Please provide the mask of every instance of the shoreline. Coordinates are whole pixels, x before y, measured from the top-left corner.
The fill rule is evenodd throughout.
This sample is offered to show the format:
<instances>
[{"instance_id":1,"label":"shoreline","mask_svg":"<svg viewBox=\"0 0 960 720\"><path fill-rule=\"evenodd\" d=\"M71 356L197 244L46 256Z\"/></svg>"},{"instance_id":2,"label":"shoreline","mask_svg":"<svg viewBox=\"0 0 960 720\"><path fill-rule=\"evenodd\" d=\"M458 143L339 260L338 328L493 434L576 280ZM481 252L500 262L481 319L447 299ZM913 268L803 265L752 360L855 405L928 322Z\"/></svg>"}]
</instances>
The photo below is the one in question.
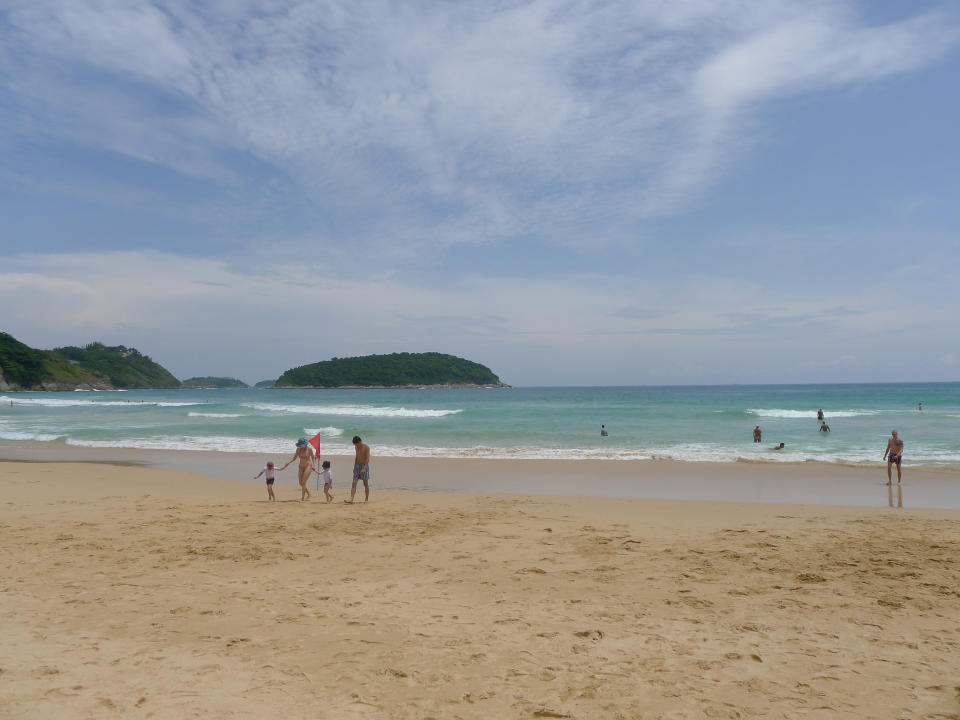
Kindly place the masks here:
<instances>
[{"instance_id":1,"label":"shoreline","mask_svg":"<svg viewBox=\"0 0 960 720\"><path fill-rule=\"evenodd\" d=\"M582 460L376 457L374 446L371 492L392 491L468 494L524 494L578 498L608 498L863 507L894 507L960 509L960 482L955 472L934 468L904 467L904 485L887 485L885 465L854 467L831 463L690 462L671 460ZM294 453L251 453L211 451L112 449L22 444L0 446L0 461L109 463L164 470L186 471L213 478L249 483L267 460L283 463ZM349 488L353 455L323 454L333 462L334 489ZM292 466L278 476L278 488L296 485L296 474Z\"/></svg>"}]
</instances>

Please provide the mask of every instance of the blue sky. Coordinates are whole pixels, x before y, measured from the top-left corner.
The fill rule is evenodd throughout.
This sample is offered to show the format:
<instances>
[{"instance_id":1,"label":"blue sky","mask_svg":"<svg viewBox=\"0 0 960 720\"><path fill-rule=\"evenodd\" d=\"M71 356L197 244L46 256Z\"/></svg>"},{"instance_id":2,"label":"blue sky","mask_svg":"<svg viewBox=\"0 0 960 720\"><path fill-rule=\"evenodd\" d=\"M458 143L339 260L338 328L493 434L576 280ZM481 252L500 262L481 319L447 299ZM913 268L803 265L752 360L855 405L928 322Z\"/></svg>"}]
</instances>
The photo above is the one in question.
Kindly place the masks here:
<instances>
[{"instance_id":1,"label":"blue sky","mask_svg":"<svg viewBox=\"0 0 960 720\"><path fill-rule=\"evenodd\" d=\"M330 357L405 350L450 352L487 364L507 382L520 385L960 380L960 328L957 287L960 168L960 11L954 2L663 0L426 2L147 2L12 0L0 11L0 328L38 348L98 340L137 347L179 375L233 375L251 382L276 376L289 367Z\"/></svg>"}]
</instances>

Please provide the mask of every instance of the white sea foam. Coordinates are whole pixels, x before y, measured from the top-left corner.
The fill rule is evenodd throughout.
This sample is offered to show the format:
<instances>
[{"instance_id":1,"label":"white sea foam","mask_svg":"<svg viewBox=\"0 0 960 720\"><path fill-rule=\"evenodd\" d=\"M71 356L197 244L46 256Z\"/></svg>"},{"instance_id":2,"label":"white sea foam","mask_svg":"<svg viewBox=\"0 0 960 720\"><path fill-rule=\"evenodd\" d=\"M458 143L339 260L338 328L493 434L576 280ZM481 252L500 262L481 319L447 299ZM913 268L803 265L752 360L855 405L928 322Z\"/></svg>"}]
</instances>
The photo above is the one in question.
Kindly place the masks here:
<instances>
[{"instance_id":1,"label":"white sea foam","mask_svg":"<svg viewBox=\"0 0 960 720\"><path fill-rule=\"evenodd\" d=\"M817 419L817 411L781 409L748 409L747 412L760 417L765 417L795 419L800 418L806 419L808 418ZM881 414L880 410L854 410L844 410L824 411L824 418L839 418L863 416L872 416Z\"/></svg>"},{"instance_id":2,"label":"white sea foam","mask_svg":"<svg viewBox=\"0 0 960 720\"><path fill-rule=\"evenodd\" d=\"M121 438L109 441L68 438L65 444L73 446L97 448L125 448L159 450L207 450L225 452L249 452L280 453L292 450L293 444L290 438L265 438L206 436L157 436L159 437L148 437Z\"/></svg>"},{"instance_id":3,"label":"white sea foam","mask_svg":"<svg viewBox=\"0 0 960 720\"><path fill-rule=\"evenodd\" d=\"M437 409L410 409L402 407L374 406L347 406L287 405L263 403L245 403L243 406L266 412L288 414L311 414L362 417L436 418L461 413L462 409L441 410Z\"/></svg>"},{"instance_id":4,"label":"white sea foam","mask_svg":"<svg viewBox=\"0 0 960 720\"><path fill-rule=\"evenodd\" d=\"M0 403L7 404L12 401L16 405L52 407L97 407L118 406L129 407L142 406L177 407L199 405L206 404L201 402L135 401L98 400L75 398L53 398L19 397L0 396Z\"/></svg>"},{"instance_id":5,"label":"white sea foam","mask_svg":"<svg viewBox=\"0 0 960 720\"><path fill-rule=\"evenodd\" d=\"M33 442L51 442L64 437L66 435L37 432L25 432L10 430L3 428L0 431L0 440L24 441Z\"/></svg>"},{"instance_id":6,"label":"white sea foam","mask_svg":"<svg viewBox=\"0 0 960 720\"><path fill-rule=\"evenodd\" d=\"M706 444L690 444L645 448L563 448L479 446L463 447L398 446L372 444L373 457L420 458L464 458L505 460L516 459L543 460L603 460L620 461L661 459L685 462L730 462L743 461L785 463L816 462L862 465L881 465L875 451L856 448L831 454L801 450L768 451L766 447L738 449ZM66 445L99 448L124 448L158 450L197 450L229 452L280 453L292 451L292 438L267 437L261 438L222 436L156 436L98 440L67 438ZM910 456L911 464L924 465L960 466L960 455L955 451L916 448ZM0 429L0 439L43 442L56 440L65 436L41 433L19 433ZM323 455L348 456L353 454L352 446L342 442L324 443ZM304 429L307 434L317 434L311 429Z\"/></svg>"},{"instance_id":7,"label":"white sea foam","mask_svg":"<svg viewBox=\"0 0 960 720\"><path fill-rule=\"evenodd\" d=\"M343 435L344 431L342 428L328 426L326 427L309 429L311 428L304 428L304 433L311 437L319 434L323 437L335 437Z\"/></svg>"},{"instance_id":8,"label":"white sea foam","mask_svg":"<svg viewBox=\"0 0 960 720\"><path fill-rule=\"evenodd\" d=\"M606 449L575 449L528 447L510 448L504 447L480 446L453 448L418 446L395 446L372 444L372 451L375 457L444 458L454 459L465 458L488 459L575 460L598 459L621 460L649 460L652 456L647 452L629 449L612 450ZM324 449L327 454L336 455L348 455L353 453L353 447L349 445L327 445Z\"/></svg>"},{"instance_id":9,"label":"white sea foam","mask_svg":"<svg viewBox=\"0 0 960 720\"><path fill-rule=\"evenodd\" d=\"M245 414L229 413L208 413L191 411L186 414L190 417L222 418L230 418L245 417Z\"/></svg>"}]
</instances>

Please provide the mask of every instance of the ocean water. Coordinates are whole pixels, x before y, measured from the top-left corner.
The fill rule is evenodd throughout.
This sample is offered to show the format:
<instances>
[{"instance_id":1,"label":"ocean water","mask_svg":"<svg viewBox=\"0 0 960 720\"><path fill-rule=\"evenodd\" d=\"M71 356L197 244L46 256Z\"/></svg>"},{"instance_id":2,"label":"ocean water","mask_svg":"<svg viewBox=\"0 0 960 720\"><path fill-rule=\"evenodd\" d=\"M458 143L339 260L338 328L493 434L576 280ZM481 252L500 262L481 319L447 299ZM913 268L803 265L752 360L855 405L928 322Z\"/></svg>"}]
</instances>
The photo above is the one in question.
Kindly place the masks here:
<instances>
[{"instance_id":1,"label":"ocean water","mask_svg":"<svg viewBox=\"0 0 960 720\"><path fill-rule=\"evenodd\" d=\"M7 393L0 395L0 447L25 444L237 452L292 453L294 439L321 433L324 454L352 454L351 437L359 433L378 456L582 459L612 460L662 458L693 462L714 461L877 463L881 458L891 429L896 428L905 442L904 464L960 469L960 383L822 385L429 389L363 390L175 390L45 393ZM832 433L819 433L815 410L822 407ZM753 425L762 427L763 443L752 443ZM767 448L782 441L787 447L775 453ZM607 426L609 437L600 437L600 424Z\"/></svg>"}]
</instances>

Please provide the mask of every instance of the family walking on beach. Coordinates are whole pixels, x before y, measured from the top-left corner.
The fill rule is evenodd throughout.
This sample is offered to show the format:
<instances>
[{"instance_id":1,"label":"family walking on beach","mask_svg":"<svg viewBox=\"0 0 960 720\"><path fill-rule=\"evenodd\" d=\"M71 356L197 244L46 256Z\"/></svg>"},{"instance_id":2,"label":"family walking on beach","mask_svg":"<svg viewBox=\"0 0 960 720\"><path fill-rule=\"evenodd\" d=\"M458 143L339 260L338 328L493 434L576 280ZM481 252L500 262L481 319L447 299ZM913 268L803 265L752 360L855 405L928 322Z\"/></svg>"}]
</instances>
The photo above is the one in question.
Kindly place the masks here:
<instances>
[{"instance_id":1,"label":"family walking on beach","mask_svg":"<svg viewBox=\"0 0 960 720\"><path fill-rule=\"evenodd\" d=\"M330 460L324 460L319 471L315 462L319 452L319 435L315 444L305 438L297 439L295 454L279 470L283 470L295 461L299 460L298 473L298 480L301 490L301 503L310 500L312 496L308 488L308 482L312 473L316 473L322 476L324 480L323 491L327 504L333 501L332 487L333 481ZM343 502L347 504L354 504L358 481L362 480L364 488L364 502L369 502L370 458L370 447L358 436L354 436L352 442L355 448L355 458L350 499ZM272 461L268 461L263 469L253 479L265 476L268 494L268 501L275 501L274 487L276 470Z\"/></svg>"}]
</instances>

